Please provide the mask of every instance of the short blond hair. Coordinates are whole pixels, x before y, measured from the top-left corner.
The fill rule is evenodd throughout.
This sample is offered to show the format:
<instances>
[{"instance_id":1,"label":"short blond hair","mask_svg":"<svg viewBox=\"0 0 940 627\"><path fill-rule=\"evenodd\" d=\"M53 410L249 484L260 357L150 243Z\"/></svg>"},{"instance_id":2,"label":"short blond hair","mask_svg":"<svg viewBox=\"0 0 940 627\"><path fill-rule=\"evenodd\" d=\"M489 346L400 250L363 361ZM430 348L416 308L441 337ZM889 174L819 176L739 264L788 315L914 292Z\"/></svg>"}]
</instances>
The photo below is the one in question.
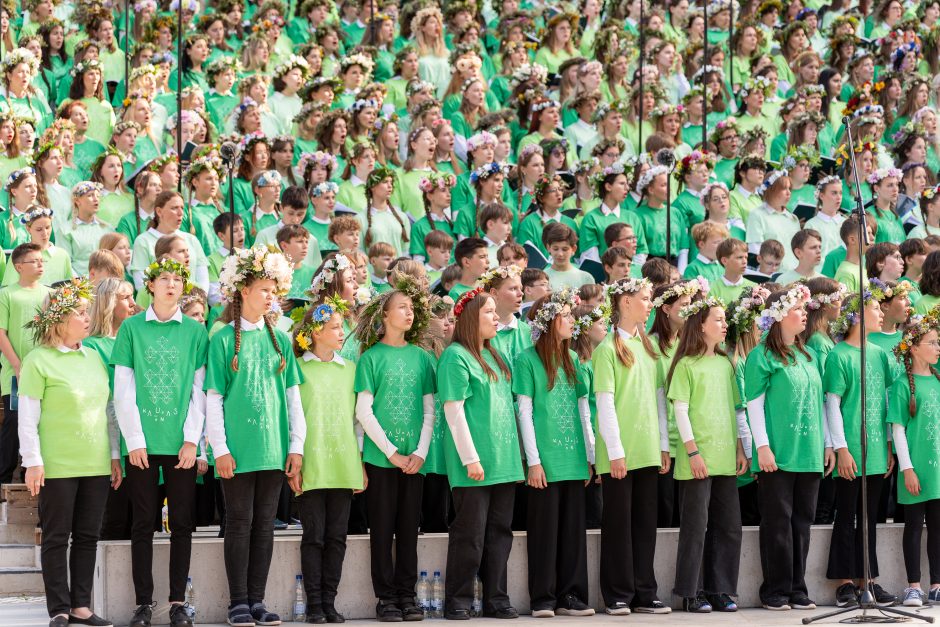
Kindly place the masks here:
<instances>
[{"instance_id":1,"label":"short blond hair","mask_svg":"<svg viewBox=\"0 0 940 627\"><path fill-rule=\"evenodd\" d=\"M122 262L115 253L108 249L99 249L92 252L89 257L88 264L89 272L93 271L98 275L104 275L118 279L123 279L125 275L125 269Z\"/></svg>"},{"instance_id":2,"label":"short blond hair","mask_svg":"<svg viewBox=\"0 0 940 627\"><path fill-rule=\"evenodd\" d=\"M716 236L726 239L730 236L729 230L723 225L709 221L704 221L692 227L691 234L694 242L698 244Z\"/></svg>"}]
</instances>

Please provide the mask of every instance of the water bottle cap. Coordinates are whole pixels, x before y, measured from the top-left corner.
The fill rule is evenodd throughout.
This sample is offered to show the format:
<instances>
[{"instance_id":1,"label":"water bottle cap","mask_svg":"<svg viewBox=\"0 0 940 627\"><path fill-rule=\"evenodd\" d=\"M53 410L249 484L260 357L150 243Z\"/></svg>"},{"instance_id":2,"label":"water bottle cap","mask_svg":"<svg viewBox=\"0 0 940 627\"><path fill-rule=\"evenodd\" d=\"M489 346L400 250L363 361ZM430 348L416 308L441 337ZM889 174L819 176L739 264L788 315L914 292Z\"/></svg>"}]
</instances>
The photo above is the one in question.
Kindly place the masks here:
<instances>
[{"instance_id":1,"label":"water bottle cap","mask_svg":"<svg viewBox=\"0 0 940 627\"><path fill-rule=\"evenodd\" d=\"M439 577L441 573L439 572L441 571L434 571L434 575L435 577Z\"/></svg>"},{"instance_id":2,"label":"water bottle cap","mask_svg":"<svg viewBox=\"0 0 940 627\"><path fill-rule=\"evenodd\" d=\"M302 580L302 574L297 574L295 579L299 581Z\"/></svg>"},{"instance_id":3,"label":"water bottle cap","mask_svg":"<svg viewBox=\"0 0 940 627\"><path fill-rule=\"evenodd\" d=\"M187 577L187 582L190 583L192 582L192 578L191 577Z\"/></svg>"},{"instance_id":4,"label":"water bottle cap","mask_svg":"<svg viewBox=\"0 0 940 627\"><path fill-rule=\"evenodd\" d=\"M427 571L420 571L420 576L422 577L426 577L427 575Z\"/></svg>"}]
</instances>

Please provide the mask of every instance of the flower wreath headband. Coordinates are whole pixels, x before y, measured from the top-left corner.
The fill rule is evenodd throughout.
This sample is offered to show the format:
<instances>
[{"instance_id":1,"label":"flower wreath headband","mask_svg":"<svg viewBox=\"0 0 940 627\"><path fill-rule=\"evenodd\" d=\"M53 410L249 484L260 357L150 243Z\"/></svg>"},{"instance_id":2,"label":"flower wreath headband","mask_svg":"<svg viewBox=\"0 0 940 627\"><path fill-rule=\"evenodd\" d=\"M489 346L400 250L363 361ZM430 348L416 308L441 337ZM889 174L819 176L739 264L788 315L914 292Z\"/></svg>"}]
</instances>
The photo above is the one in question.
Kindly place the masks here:
<instances>
[{"instance_id":1,"label":"flower wreath headband","mask_svg":"<svg viewBox=\"0 0 940 627\"><path fill-rule=\"evenodd\" d=\"M328 181L317 184L311 191L311 197L316 198L321 197L323 194L331 192L335 194L338 192L338 186L335 182L329 181Z\"/></svg>"},{"instance_id":2,"label":"flower wreath headband","mask_svg":"<svg viewBox=\"0 0 940 627\"><path fill-rule=\"evenodd\" d=\"M478 281L478 285L486 289L491 289L497 280L503 280L511 278L516 278L521 276L521 270L518 266L512 265L507 266L498 266L489 270L482 275Z\"/></svg>"},{"instance_id":3,"label":"flower wreath headband","mask_svg":"<svg viewBox=\"0 0 940 627\"><path fill-rule=\"evenodd\" d=\"M481 131L471 136L467 141L467 151L472 152L481 147L488 146L495 147L498 143L498 138L493 134L487 131Z\"/></svg>"},{"instance_id":4,"label":"flower wreath headband","mask_svg":"<svg viewBox=\"0 0 940 627\"><path fill-rule=\"evenodd\" d=\"M473 171L470 176L470 180L471 184L487 179L497 174L507 175L510 167L508 164L497 162L491 162L480 167Z\"/></svg>"},{"instance_id":5,"label":"flower wreath headband","mask_svg":"<svg viewBox=\"0 0 940 627\"><path fill-rule=\"evenodd\" d=\"M867 177L866 181L871 185L876 185L886 178L895 177L900 181L903 175L900 169L892 167L890 168L880 168L875 170Z\"/></svg>"},{"instance_id":6,"label":"flower wreath headband","mask_svg":"<svg viewBox=\"0 0 940 627\"><path fill-rule=\"evenodd\" d=\"M606 314L604 310L601 306L597 306L586 314L575 320L574 327L572 333L572 339L578 339L581 333L591 328L597 321L606 319Z\"/></svg>"},{"instance_id":7,"label":"flower wreath headband","mask_svg":"<svg viewBox=\"0 0 940 627\"><path fill-rule=\"evenodd\" d=\"M403 275L392 285L393 289L374 296L361 312L355 331L363 351L379 342L384 332L384 325L382 320L386 305L396 293L401 293L411 300L414 313L413 322L410 328L405 332L404 337L409 344L420 344L429 325L431 316L429 293L418 284L416 279L408 275Z\"/></svg>"},{"instance_id":8,"label":"flower wreath headband","mask_svg":"<svg viewBox=\"0 0 940 627\"><path fill-rule=\"evenodd\" d=\"M333 281L337 273L350 269L353 267L348 257L342 254L337 254L336 256L326 261L323 266L320 272L312 279L310 288L305 292L314 299L317 299L320 291L329 283Z\"/></svg>"},{"instance_id":9,"label":"flower wreath headband","mask_svg":"<svg viewBox=\"0 0 940 627\"><path fill-rule=\"evenodd\" d=\"M860 310L873 302L879 302L885 298L883 288L885 283L868 281L861 300L857 294L853 294L843 302L839 317L830 324L830 332L834 340L841 341L846 336L850 328L858 324L860 320Z\"/></svg>"},{"instance_id":10,"label":"flower wreath headband","mask_svg":"<svg viewBox=\"0 0 940 627\"><path fill-rule=\"evenodd\" d=\"M560 291L553 292L547 301L542 304L535 317L529 323L532 340L534 344L545 333L547 333L554 319L559 316L565 307L573 308L580 303L580 299L571 289L567 287Z\"/></svg>"},{"instance_id":11,"label":"flower wreath headband","mask_svg":"<svg viewBox=\"0 0 940 627\"><path fill-rule=\"evenodd\" d=\"M456 177L452 174L448 173L444 173L439 175L430 174L428 177L420 179L418 186L421 191L425 193L430 193L437 189L444 190L453 188L456 183Z\"/></svg>"},{"instance_id":12,"label":"flower wreath headband","mask_svg":"<svg viewBox=\"0 0 940 627\"><path fill-rule=\"evenodd\" d=\"M453 309L455 318L455 320L459 318L467 304L474 298L479 295L484 293L484 289L481 285L464 293L458 300Z\"/></svg>"},{"instance_id":13,"label":"flower wreath headband","mask_svg":"<svg viewBox=\"0 0 940 627\"><path fill-rule=\"evenodd\" d=\"M755 319L763 308L771 292L762 286L754 286L744 291L739 299L733 302L728 320L735 337L738 337L752 328Z\"/></svg>"},{"instance_id":14,"label":"flower wreath headband","mask_svg":"<svg viewBox=\"0 0 940 627\"><path fill-rule=\"evenodd\" d=\"M915 344L924 336L931 331L940 331L940 322L937 318L934 309L925 316L916 315L911 317L910 323L907 327L901 341L893 350L894 354L899 361L903 361L907 356Z\"/></svg>"},{"instance_id":15,"label":"flower wreath headband","mask_svg":"<svg viewBox=\"0 0 940 627\"><path fill-rule=\"evenodd\" d=\"M230 302L234 299L235 294L252 279L267 279L275 281L277 295L282 296L287 294L290 289L292 280L292 268L286 257L274 246L258 245L248 249L238 249L225 259L219 275L219 284L223 297Z\"/></svg>"},{"instance_id":16,"label":"flower wreath headband","mask_svg":"<svg viewBox=\"0 0 940 627\"><path fill-rule=\"evenodd\" d=\"M762 198L771 186L773 186L778 180L784 176L788 176L789 173L786 167L778 170L774 170L763 182L756 190L757 195Z\"/></svg>"},{"instance_id":17,"label":"flower wreath headband","mask_svg":"<svg viewBox=\"0 0 940 627\"><path fill-rule=\"evenodd\" d=\"M175 275L182 279L184 285L183 294L188 294L191 290L193 286L190 282L190 271L186 266L171 258L164 258L163 260L154 262L149 265L144 272L144 277L145 281L149 282L154 280L162 274L167 273Z\"/></svg>"},{"instance_id":18,"label":"flower wreath headband","mask_svg":"<svg viewBox=\"0 0 940 627\"><path fill-rule=\"evenodd\" d=\"M720 181L717 181L706 184L701 191L699 195L700 202L704 206L714 189L722 189L726 194L730 194L726 184Z\"/></svg>"},{"instance_id":19,"label":"flower wreath headband","mask_svg":"<svg viewBox=\"0 0 940 627\"><path fill-rule=\"evenodd\" d=\"M784 297L774 303L769 307L762 310L757 321L759 328L763 331L769 331L773 324L781 322L789 313L792 309L805 303L810 300L810 290L804 285L797 285L789 290Z\"/></svg>"},{"instance_id":20,"label":"flower wreath headband","mask_svg":"<svg viewBox=\"0 0 940 627\"><path fill-rule=\"evenodd\" d=\"M709 282L703 277L699 276L698 278L680 283L668 289L660 296L654 300L652 305L654 309L658 308L666 304L666 301L674 298L678 299L684 296L694 297L697 293L708 294L710 287Z\"/></svg>"},{"instance_id":21,"label":"flower wreath headband","mask_svg":"<svg viewBox=\"0 0 940 627\"><path fill-rule=\"evenodd\" d=\"M832 305L837 302L843 301L849 294L847 287L839 282L837 290L830 294L825 294L821 293L812 295L807 305L808 309L813 310L817 310L824 306Z\"/></svg>"},{"instance_id":22,"label":"flower wreath headband","mask_svg":"<svg viewBox=\"0 0 940 627\"><path fill-rule=\"evenodd\" d=\"M8 177L4 189L10 193L12 187L24 177L28 175L35 176L35 170L31 167L27 167L14 170Z\"/></svg>"},{"instance_id":23,"label":"flower wreath headband","mask_svg":"<svg viewBox=\"0 0 940 627\"><path fill-rule=\"evenodd\" d=\"M49 208L36 204L34 204L19 218L22 225L27 225L36 220L44 217L53 218L53 210Z\"/></svg>"},{"instance_id":24,"label":"flower wreath headband","mask_svg":"<svg viewBox=\"0 0 940 627\"><path fill-rule=\"evenodd\" d=\"M715 307L721 308L723 311L726 306L723 300L714 296L709 296L709 297L696 301L680 309L679 315L682 319L686 319L698 313L704 309L709 309Z\"/></svg>"},{"instance_id":25,"label":"flower wreath headband","mask_svg":"<svg viewBox=\"0 0 940 627\"><path fill-rule=\"evenodd\" d=\"M642 194L646 188L657 176L670 173L668 167L659 165L651 168L642 174L637 184L636 189L637 193Z\"/></svg>"},{"instance_id":26,"label":"flower wreath headband","mask_svg":"<svg viewBox=\"0 0 940 627\"><path fill-rule=\"evenodd\" d=\"M814 194L817 204L823 191L828 185L835 183L841 183L842 179L835 175L830 175L822 178L816 183Z\"/></svg>"},{"instance_id":27,"label":"flower wreath headband","mask_svg":"<svg viewBox=\"0 0 940 627\"><path fill-rule=\"evenodd\" d=\"M345 317L349 312L350 308L347 302L337 296L326 297L324 302L314 308L309 321L299 325L295 333L295 340L300 348L305 351L309 350L312 346L312 334L320 332L335 314Z\"/></svg>"},{"instance_id":28,"label":"flower wreath headband","mask_svg":"<svg viewBox=\"0 0 940 627\"><path fill-rule=\"evenodd\" d=\"M877 289L873 289L873 295L879 303L895 298L902 298L908 296L911 288L909 282L899 282L892 288L878 278L871 278L868 282Z\"/></svg>"},{"instance_id":29,"label":"flower wreath headband","mask_svg":"<svg viewBox=\"0 0 940 627\"><path fill-rule=\"evenodd\" d=\"M48 330L61 323L71 314L78 309L83 300L90 303L93 299L94 287L85 277L75 277L69 282L50 292L47 304L24 326L33 331L35 341L39 343Z\"/></svg>"},{"instance_id":30,"label":"flower wreath headband","mask_svg":"<svg viewBox=\"0 0 940 627\"><path fill-rule=\"evenodd\" d=\"M606 286L605 291L605 295L608 302L611 302L615 297L626 294L633 294L638 292L645 288L652 289L652 284L648 279L642 278L623 278L612 284Z\"/></svg>"}]
</instances>

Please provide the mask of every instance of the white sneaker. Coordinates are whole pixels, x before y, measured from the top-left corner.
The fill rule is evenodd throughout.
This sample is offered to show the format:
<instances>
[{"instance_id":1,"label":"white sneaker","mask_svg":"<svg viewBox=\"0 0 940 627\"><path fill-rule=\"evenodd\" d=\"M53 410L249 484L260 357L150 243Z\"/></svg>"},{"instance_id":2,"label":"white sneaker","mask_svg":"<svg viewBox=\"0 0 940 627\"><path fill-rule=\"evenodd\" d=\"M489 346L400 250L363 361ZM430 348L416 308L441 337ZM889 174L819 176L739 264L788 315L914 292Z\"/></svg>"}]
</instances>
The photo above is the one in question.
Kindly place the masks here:
<instances>
[{"instance_id":1,"label":"white sneaker","mask_svg":"<svg viewBox=\"0 0 940 627\"><path fill-rule=\"evenodd\" d=\"M605 612L609 615L619 616L623 616L630 615L631 611L628 604L623 602L616 602L611 605L606 607Z\"/></svg>"},{"instance_id":2,"label":"white sneaker","mask_svg":"<svg viewBox=\"0 0 940 627\"><path fill-rule=\"evenodd\" d=\"M926 596L922 590L915 588L909 587L904 590L902 605L909 607L921 607L924 603Z\"/></svg>"}]
</instances>

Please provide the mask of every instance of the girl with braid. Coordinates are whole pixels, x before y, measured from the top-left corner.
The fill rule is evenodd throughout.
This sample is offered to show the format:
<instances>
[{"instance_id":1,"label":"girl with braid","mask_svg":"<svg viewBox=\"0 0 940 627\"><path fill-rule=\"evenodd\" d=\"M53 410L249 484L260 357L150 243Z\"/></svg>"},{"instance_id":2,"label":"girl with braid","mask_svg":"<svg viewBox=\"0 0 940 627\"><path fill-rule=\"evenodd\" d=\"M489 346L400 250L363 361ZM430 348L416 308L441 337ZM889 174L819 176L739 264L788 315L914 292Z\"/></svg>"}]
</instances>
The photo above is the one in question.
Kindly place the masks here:
<instances>
[{"instance_id":1,"label":"girl with braid","mask_svg":"<svg viewBox=\"0 0 940 627\"><path fill-rule=\"evenodd\" d=\"M394 248L396 256L402 256L409 242L411 223L391 204L390 199L395 188L396 177L393 170L380 165L374 169L366 179L365 190L367 209L360 217L365 232L364 245L366 250L375 242L386 242Z\"/></svg>"},{"instance_id":2,"label":"girl with braid","mask_svg":"<svg viewBox=\"0 0 940 627\"><path fill-rule=\"evenodd\" d=\"M454 228L454 217L451 211L452 190L456 183L456 178L453 174L445 173L438 174L432 172L418 182L421 189L425 212L425 216L416 221L412 229L409 251L410 255L420 261L425 261L428 257L424 242L426 235L432 231L437 230L441 231L456 239Z\"/></svg>"},{"instance_id":3,"label":"girl with braid","mask_svg":"<svg viewBox=\"0 0 940 627\"><path fill-rule=\"evenodd\" d=\"M291 285L291 264L283 255L259 246L238 251L227 258L219 275L221 292L232 305L233 320L216 333L210 340L205 389L207 393L207 438L215 456L215 466L226 502L226 525L224 556L230 596L228 623L233 626L280 625L280 618L264 606L266 583L273 550L273 523L285 475L293 492L301 492L301 473L306 427L299 386L304 381L295 358L290 337L276 328L269 314L277 299L287 294Z\"/></svg>"}]
</instances>

